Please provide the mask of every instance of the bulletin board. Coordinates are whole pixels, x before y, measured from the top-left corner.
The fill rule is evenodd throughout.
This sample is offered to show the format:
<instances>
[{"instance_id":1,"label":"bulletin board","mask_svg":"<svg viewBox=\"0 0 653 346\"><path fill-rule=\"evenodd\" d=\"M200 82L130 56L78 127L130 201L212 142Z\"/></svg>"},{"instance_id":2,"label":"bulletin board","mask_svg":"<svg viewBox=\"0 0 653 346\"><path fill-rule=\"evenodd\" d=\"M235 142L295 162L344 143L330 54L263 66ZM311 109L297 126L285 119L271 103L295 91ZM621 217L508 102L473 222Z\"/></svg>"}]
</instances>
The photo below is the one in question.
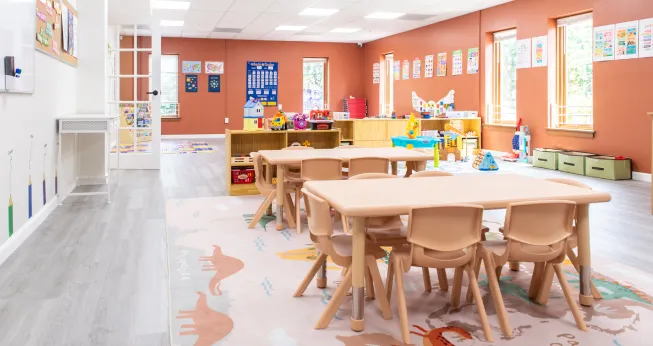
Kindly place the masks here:
<instances>
[{"instance_id":1,"label":"bulletin board","mask_svg":"<svg viewBox=\"0 0 653 346\"><path fill-rule=\"evenodd\" d=\"M263 106L277 106L278 102L278 62L247 62L247 84L246 101L252 97L259 100Z\"/></svg>"},{"instance_id":2,"label":"bulletin board","mask_svg":"<svg viewBox=\"0 0 653 346\"><path fill-rule=\"evenodd\" d=\"M78 12L65 0L36 0L36 49L54 58L62 61L76 67L78 50L77 45Z\"/></svg>"}]
</instances>

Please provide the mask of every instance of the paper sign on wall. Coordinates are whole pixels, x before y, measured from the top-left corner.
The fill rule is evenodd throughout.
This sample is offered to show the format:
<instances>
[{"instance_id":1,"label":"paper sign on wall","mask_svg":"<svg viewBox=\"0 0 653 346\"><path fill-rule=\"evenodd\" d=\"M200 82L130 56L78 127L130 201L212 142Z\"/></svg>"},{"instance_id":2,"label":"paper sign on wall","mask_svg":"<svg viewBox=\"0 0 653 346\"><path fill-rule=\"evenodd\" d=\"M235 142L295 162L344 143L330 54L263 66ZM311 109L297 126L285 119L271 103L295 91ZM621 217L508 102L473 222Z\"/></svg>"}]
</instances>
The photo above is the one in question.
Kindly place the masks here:
<instances>
[{"instance_id":1,"label":"paper sign on wall","mask_svg":"<svg viewBox=\"0 0 653 346\"><path fill-rule=\"evenodd\" d=\"M516 68L520 69L525 68L531 68L531 39L520 39L522 40L517 40L516 45Z\"/></svg>"},{"instance_id":2,"label":"paper sign on wall","mask_svg":"<svg viewBox=\"0 0 653 346\"><path fill-rule=\"evenodd\" d=\"M440 77L446 76L447 72L447 54L446 52L444 53L438 53L437 68L437 76Z\"/></svg>"},{"instance_id":3,"label":"paper sign on wall","mask_svg":"<svg viewBox=\"0 0 653 346\"><path fill-rule=\"evenodd\" d=\"M208 78L208 92L213 93L219 93L221 88L221 76L219 75L209 75Z\"/></svg>"},{"instance_id":4,"label":"paper sign on wall","mask_svg":"<svg viewBox=\"0 0 653 346\"><path fill-rule=\"evenodd\" d=\"M548 59L547 58L548 53L547 46L548 40L547 36L536 37L532 38L532 67L542 67L547 66Z\"/></svg>"},{"instance_id":5,"label":"paper sign on wall","mask_svg":"<svg viewBox=\"0 0 653 346\"><path fill-rule=\"evenodd\" d=\"M620 23L615 25L616 48L615 57L616 60L625 59L638 58L638 21L632 21L630 22Z\"/></svg>"},{"instance_id":6,"label":"paper sign on wall","mask_svg":"<svg viewBox=\"0 0 653 346\"><path fill-rule=\"evenodd\" d=\"M182 73L201 73L201 61L182 61Z\"/></svg>"},{"instance_id":7,"label":"paper sign on wall","mask_svg":"<svg viewBox=\"0 0 653 346\"><path fill-rule=\"evenodd\" d=\"M457 50L452 52L452 75L454 76L458 75L462 75L463 71L463 54L462 50Z\"/></svg>"},{"instance_id":8,"label":"paper sign on wall","mask_svg":"<svg viewBox=\"0 0 653 346\"><path fill-rule=\"evenodd\" d=\"M421 61L419 58L415 58L413 62L413 79L419 79L421 76Z\"/></svg>"},{"instance_id":9,"label":"paper sign on wall","mask_svg":"<svg viewBox=\"0 0 653 346\"><path fill-rule=\"evenodd\" d=\"M614 60L614 25L605 25L607 26L594 27L594 47L593 51L594 61L605 61Z\"/></svg>"},{"instance_id":10,"label":"paper sign on wall","mask_svg":"<svg viewBox=\"0 0 653 346\"><path fill-rule=\"evenodd\" d=\"M196 75L186 75L185 82L185 91L188 92L197 92L198 90L198 76Z\"/></svg>"},{"instance_id":11,"label":"paper sign on wall","mask_svg":"<svg viewBox=\"0 0 653 346\"><path fill-rule=\"evenodd\" d=\"M401 76L401 62L398 60L394 61L393 62L393 70L394 80L400 80Z\"/></svg>"},{"instance_id":12,"label":"paper sign on wall","mask_svg":"<svg viewBox=\"0 0 653 346\"><path fill-rule=\"evenodd\" d=\"M373 84L379 84L380 82L380 63L374 63L373 66Z\"/></svg>"},{"instance_id":13,"label":"paper sign on wall","mask_svg":"<svg viewBox=\"0 0 653 346\"><path fill-rule=\"evenodd\" d=\"M408 60L404 60L403 62L402 69L402 79L404 80L408 80L410 76L410 63Z\"/></svg>"},{"instance_id":14,"label":"paper sign on wall","mask_svg":"<svg viewBox=\"0 0 653 346\"><path fill-rule=\"evenodd\" d=\"M653 18L638 21L639 23L639 56L643 58L646 57L653 57Z\"/></svg>"},{"instance_id":15,"label":"paper sign on wall","mask_svg":"<svg viewBox=\"0 0 653 346\"><path fill-rule=\"evenodd\" d=\"M426 55L425 58L424 74L425 78L431 78L433 77L434 69L434 56L432 55Z\"/></svg>"},{"instance_id":16,"label":"paper sign on wall","mask_svg":"<svg viewBox=\"0 0 653 346\"><path fill-rule=\"evenodd\" d=\"M468 49L467 70L467 74L477 74L479 71L479 49L477 48L470 48Z\"/></svg>"},{"instance_id":17,"label":"paper sign on wall","mask_svg":"<svg viewBox=\"0 0 653 346\"><path fill-rule=\"evenodd\" d=\"M205 73L208 74L223 74L224 72L224 62L214 61L206 61L205 64Z\"/></svg>"}]
</instances>

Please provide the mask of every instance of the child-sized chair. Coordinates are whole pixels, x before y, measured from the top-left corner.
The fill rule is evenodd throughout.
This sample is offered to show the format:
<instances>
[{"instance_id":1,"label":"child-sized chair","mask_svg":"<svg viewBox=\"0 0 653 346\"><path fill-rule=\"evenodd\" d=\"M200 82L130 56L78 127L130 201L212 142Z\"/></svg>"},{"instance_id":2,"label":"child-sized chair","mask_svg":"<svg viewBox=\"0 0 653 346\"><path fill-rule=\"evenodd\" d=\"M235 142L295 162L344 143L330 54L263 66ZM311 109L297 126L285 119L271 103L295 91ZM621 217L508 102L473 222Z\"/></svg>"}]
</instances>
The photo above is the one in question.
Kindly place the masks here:
<instances>
[{"instance_id":1,"label":"child-sized chair","mask_svg":"<svg viewBox=\"0 0 653 346\"><path fill-rule=\"evenodd\" d=\"M256 151L250 154L254 161L255 177L255 185L261 194L267 197L258 209L248 227L250 229L254 228L265 212L267 208L271 205L276 196L277 192L276 184L267 183L263 167L263 161L261 156ZM298 186L290 182L286 182L284 185L284 202L287 207L283 208L287 218L288 224L291 227L295 227L294 218L292 211L293 207L292 201L289 194L297 190Z\"/></svg>"},{"instance_id":2,"label":"child-sized chair","mask_svg":"<svg viewBox=\"0 0 653 346\"><path fill-rule=\"evenodd\" d=\"M327 307L316 324L314 329L322 329L327 328L352 285L352 274L351 267L353 250L351 236L344 234L334 235L334 226L330 212L330 207L327 202L303 188L302 192L310 206L307 210L310 237L320 254L310 270L294 293L294 297L302 296L308 286L320 268L326 265L326 258L330 256L334 263L344 268L344 278L331 298ZM376 298L379 303L383 318L387 320L392 317L391 312L376 261L386 256L384 250L366 240L366 286L369 292L372 287L376 292Z\"/></svg>"},{"instance_id":3,"label":"child-sized chair","mask_svg":"<svg viewBox=\"0 0 653 346\"><path fill-rule=\"evenodd\" d=\"M370 173L388 173L389 161L387 158L368 157L361 158L353 158L349 160L348 174L342 178L350 178L354 176L359 174Z\"/></svg>"},{"instance_id":4,"label":"child-sized chair","mask_svg":"<svg viewBox=\"0 0 653 346\"><path fill-rule=\"evenodd\" d=\"M301 144L296 142L287 147L280 149L283 150L310 150L314 149L313 147L309 147L301 145ZM294 175L298 177L297 173L300 168L300 165L288 165L286 167L288 171L286 174L290 174L292 178L293 174Z\"/></svg>"},{"instance_id":5,"label":"child-sized chair","mask_svg":"<svg viewBox=\"0 0 653 346\"><path fill-rule=\"evenodd\" d=\"M330 158L314 158L312 159L306 159L301 161L300 182L302 185L304 181L318 180L341 180L342 161L340 159ZM300 211L302 194L301 189L295 189L295 205L297 218L296 227L297 234L301 234L301 218ZM310 207L305 203L306 211Z\"/></svg>"},{"instance_id":6,"label":"child-sized chair","mask_svg":"<svg viewBox=\"0 0 653 346\"><path fill-rule=\"evenodd\" d=\"M479 248L474 269L479 270L481 257L485 266L490 288L503 333L511 337L511 331L498 283L501 269L508 261L527 262L535 262L535 268L528 295L533 298L542 284L543 270L554 270L557 275L565 297L579 329L585 331L587 328L562 271L561 264L565 258L568 239L572 232L576 203L569 201L540 201L515 203L509 205L506 213L504 231L504 240L482 242ZM472 298L468 293L467 297L468 301Z\"/></svg>"},{"instance_id":7,"label":"child-sized chair","mask_svg":"<svg viewBox=\"0 0 653 346\"><path fill-rule=\"evenodd\" d=\"M469 289L473 294L487 341L492 342L493 340L482 298L473 267L477 247L481 239L480 231L483 212L483 207L474 205L453 205L445 206L412 208L409 215L407 238L411 246L394 250L390 254L389 278L386 289L390 298L393 282L392 277L396 281L401 330L403 342L409 345L410 337L408 326L407 306L405 301L403 275L413 266L442 269L455 268L455 275L451 295L451 306L456 309L459 305L462 286L463 273L467 272L469 283Z\"/></svg>"}]
</instances>

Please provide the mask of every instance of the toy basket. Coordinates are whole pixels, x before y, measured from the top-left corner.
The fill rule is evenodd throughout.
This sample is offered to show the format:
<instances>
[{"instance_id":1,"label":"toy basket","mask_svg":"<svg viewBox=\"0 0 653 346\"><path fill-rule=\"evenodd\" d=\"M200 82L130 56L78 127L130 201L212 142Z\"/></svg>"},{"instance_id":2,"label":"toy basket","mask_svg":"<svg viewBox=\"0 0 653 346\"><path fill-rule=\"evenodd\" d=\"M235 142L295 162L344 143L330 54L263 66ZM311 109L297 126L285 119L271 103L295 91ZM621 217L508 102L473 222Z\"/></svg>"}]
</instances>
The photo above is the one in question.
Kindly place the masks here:
<instances>
[{"instance_id":1,"label":"toy basket","mask_svg":"<svg viewBox=\"0 0 653 346\"><path fill-rule=\"evenodd\" d=\"M255 172L254 168L243 168L241 169L232 169L231 173L232 175L232 184L250 184L254 182Z\"/></svg>"},{"instance_id":2,"label":"toy basket","mask_svg":"<svg viewBox=\"0 0 653 346\"><path fill-rule=\"evenodd\" d=\"M311 126L311 130L330 130L332 129L333 121L331 120L310 120L309 122Z\"/></svg>"}]
</instances>

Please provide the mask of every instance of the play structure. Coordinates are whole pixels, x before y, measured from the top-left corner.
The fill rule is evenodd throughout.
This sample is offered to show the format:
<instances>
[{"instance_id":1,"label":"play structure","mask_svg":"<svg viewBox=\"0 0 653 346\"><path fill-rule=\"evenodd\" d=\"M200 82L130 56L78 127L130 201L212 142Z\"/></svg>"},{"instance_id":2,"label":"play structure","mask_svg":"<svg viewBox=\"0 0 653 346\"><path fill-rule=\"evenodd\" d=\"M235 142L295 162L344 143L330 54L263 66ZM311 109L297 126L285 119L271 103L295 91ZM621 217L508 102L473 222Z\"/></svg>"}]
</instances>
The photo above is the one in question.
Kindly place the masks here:
<instances>
[{"instance_id":1,"label":"play structure","mask_svg":"<svg viewBox=\"0 0 653 346\"><path fill-rule=\"evenodd\" d=\"M393 147L404 147L408 149L413 149L417 148L426 149L434 149L434 167L439 167L439 153L438 144L441 140L436 137L416 136L419 132L419 122L415 119L414 114L411 114L410 118L407 124L406 131L406 136L395 136L391 138Z\"/></svg>"},{"instance_id":2,"label":"play structure","mask_svg":"<svg viewBox=\"0 0 653 346\"><path fill-rule=\"evenodd\" d=\"M499 168L494 158L490 152L486 152L480 151L476 157L472 165L473 168L482 171L497 171Z\"/></svg>"},{"instance_id":3,"label":"play structure","mask_svg":"<svg viewBox=\"0 0 653 346\"><path fill-rule=\"evenodd\" d=\"M243 129L247 131L262 131L264 128L264 109L261 103L256 99L250 98L244 106L244 114Z\"/></svg>"}]
</instances>

